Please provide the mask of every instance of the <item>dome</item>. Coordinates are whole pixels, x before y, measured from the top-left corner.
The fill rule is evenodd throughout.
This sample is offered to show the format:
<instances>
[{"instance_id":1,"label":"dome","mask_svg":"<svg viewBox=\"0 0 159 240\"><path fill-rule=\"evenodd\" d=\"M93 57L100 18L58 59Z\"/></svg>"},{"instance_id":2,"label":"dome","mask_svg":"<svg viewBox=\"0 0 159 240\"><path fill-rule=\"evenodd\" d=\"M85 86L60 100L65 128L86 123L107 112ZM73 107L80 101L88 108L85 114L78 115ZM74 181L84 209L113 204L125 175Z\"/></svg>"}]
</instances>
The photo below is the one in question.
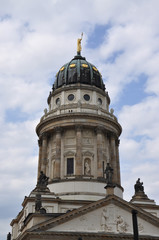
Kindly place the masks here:
<instances>
[{"instance_id":1,"label":"dome","mask_svg":"<svg viewBox=\"0 0 159 240\"><path fill-rule=\"evenodd\" d=\"M57 89L63 86L63 85L67 85L79 83L83 84L92 85L97 86L95 87L102 89L104 92L105 90L105 86L103 82L102 77L100 73L96 67L92 64L87 61L86 61L85 57L83 57L79 54L77 52L77 54L71 61L66 64L62 66L56 75L56 79L53 85L53 90Z\"/></svg>"}]
</instances>

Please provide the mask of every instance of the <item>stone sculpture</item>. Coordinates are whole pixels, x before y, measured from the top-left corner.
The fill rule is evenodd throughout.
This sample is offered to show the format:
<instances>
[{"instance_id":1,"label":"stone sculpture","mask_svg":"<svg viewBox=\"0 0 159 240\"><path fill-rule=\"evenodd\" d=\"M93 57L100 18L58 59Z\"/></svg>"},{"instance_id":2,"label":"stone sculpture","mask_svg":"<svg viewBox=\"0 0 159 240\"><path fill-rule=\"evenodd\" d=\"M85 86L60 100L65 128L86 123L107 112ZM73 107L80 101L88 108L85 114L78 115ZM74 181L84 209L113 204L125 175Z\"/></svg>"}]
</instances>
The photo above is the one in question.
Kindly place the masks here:
<instances>
[{"instance_id":1,"label":"stone sculpture","mask_svg":"<svg viewBox=\"0 0 159 240\"><path fill-rule=\"evenodd\" d=\"M85 161L85 175L90 175L91 169L88 161Z\"/></svg>"},{"instance_id":2,"label":"stone sculpture","mask_svg":"<svg viewBox=\"0 0 159 240\"><path fill-rule=\"evenodd\" d=\"M112 169L109 163L107 163L106 170L105 169L106 178L106 182L108 186L112 185L112 181L113 171L113 167Z\"/></svg>"},{"instance_id":3,"label":"stone sculpture","mask_svg":"<svg viewBox=\"0 0 159 240\"><path fill-rule=\"evenodd\" d=\"M134 184L135 192L135 193L140 192L144 192L143 182L140 182L140 178L138 178L138 181L137 179L135 186Z\"/></svg>"},{"instance_id":4,"label":"stone sculpture","mask_svg":"<svg viewBox=\"0 0 159 240\"><path fill-rule=\"evenodd\" d=\"M40 173L39 179L38 177L37 187L40 188L46 188L48 184L48 179L49 179L43 172L42 170Z\"/></svg>"}]
</instances>

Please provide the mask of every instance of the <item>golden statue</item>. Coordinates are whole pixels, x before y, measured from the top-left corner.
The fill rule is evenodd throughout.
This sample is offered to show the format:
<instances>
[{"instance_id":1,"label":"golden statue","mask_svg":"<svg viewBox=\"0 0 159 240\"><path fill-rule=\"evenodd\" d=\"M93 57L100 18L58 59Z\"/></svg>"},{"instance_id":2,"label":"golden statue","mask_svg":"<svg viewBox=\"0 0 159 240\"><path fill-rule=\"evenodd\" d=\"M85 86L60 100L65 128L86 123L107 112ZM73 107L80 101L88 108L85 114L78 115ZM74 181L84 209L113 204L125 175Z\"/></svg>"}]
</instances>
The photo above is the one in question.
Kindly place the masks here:
<instances>
[{"instance_id":1,"label":"golden statue","mask_svg":"<svg viewBox=\"0 0 159 240\"><path fill-rule=\"evenodd\" d=\"M77 39L77 52L79 55L82 49L81 44L81 43L83 35L83 33L81 33L81 38Z\"/></svg>"}]
</instances>

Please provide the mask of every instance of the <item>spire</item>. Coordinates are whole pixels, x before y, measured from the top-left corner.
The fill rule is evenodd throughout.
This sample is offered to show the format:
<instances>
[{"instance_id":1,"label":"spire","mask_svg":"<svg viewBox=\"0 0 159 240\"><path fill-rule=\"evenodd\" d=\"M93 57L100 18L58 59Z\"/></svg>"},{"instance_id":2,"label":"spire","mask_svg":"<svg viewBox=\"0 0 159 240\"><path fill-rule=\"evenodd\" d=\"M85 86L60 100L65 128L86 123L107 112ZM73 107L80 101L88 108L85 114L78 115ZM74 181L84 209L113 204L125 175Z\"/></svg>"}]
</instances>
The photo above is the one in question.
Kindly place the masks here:
<instances>
[{"instance_id":1,"label":"spire","mask_svg":"<svg viewBox=\"0 0 159 240\"><path fill-rule=\"evenodd\" d=\"M78 38L77 41L77 55L81 55L81 49L82 51L81 43L83 36L83 31L81 34L81 38Z\"/></svg>"}]
</instances>

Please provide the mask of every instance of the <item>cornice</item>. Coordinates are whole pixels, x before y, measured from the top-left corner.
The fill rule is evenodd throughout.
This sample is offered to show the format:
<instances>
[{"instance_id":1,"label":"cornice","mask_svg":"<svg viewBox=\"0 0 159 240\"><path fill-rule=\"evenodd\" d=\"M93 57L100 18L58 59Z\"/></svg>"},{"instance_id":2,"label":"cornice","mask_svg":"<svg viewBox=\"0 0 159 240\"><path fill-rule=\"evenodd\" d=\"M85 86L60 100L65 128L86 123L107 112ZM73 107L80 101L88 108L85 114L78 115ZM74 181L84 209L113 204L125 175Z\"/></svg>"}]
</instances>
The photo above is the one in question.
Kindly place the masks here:
<instances>
[{"instance_id":1,"label":"cornice","mask_svg":"<svg viewBox=\"0 0 159 240\"><path fill-rule=\"evenodd\" d=\"M50 220L44 222L37 225L30 229L33 231L44 231L56 226L59 224L66 222L73 219L74 218L80 216L96 209L100 208L109 204L113 204L122 208L125 210L127 210L131 215L132 210L136 210L138 212L138 216L146 221L147 221L156 226L159 227L159 219L151 214L140 208L135 206L132 204L114 195L108 195L107 197L97 201L90 204L74 210L54 219L50 219Z\"/></svg>"},{"instance_id":2,"label":"cornice","mask_svg":"<svg viewBox=\"0 0 159 240\"><path fill-rule=\"evenodd\" d=\"M51 96L55 96L61 92L63 91L67 92L67 91L80 89L83 90L88 90L95 91L109 98L109 102L110 100L110 99L107 91L103 91L102 89L95 87L97 86L91 86L91 85L76 83L78 84L72 84L71 86L71 84L64 86L64 85L60 88L56 89L56 90L51 92L50 94Z\"/></svg>"},{"instance_id":3,"label":"cornice","mask_svg":"<svg viewBox=\"0 0 159 240\"><path fill-rule=\"evenodd\" d=\"M109 125L112 126L117 129L119 137L122 131L122 128L120 124L115 120L106 116L102 115L98 115L93 113L86 113L82 112L84 113L73 113L69 114L67 113L54 116L51 116L42 121L37 125L36 129L37 135L38 135L42 134L40 132L42 128L46 126L50 123L52 123L56 121L62 120L66 121L65 122L67 126L68 121L65 119L73 119L73 122L69 122L72 124L72 127L75 123L75 119L81 119L79 118L86 119L95 120L97 121L96 125L95 123L92 123L93 127L100 127L99 125L99 121L103 121L105 123L111 124ZM85 122L81 121L82 122L78 121L80 122L76 122L76 124L79 124L83 126L90 126L90 123ZM57 125L52 128L59 127L63 127L65 126ZM104 126L104 124L100 126L103 127L107 130ZM112 128L108 129L111 133L111 129Z\"/></svg>"}]
</instances>

